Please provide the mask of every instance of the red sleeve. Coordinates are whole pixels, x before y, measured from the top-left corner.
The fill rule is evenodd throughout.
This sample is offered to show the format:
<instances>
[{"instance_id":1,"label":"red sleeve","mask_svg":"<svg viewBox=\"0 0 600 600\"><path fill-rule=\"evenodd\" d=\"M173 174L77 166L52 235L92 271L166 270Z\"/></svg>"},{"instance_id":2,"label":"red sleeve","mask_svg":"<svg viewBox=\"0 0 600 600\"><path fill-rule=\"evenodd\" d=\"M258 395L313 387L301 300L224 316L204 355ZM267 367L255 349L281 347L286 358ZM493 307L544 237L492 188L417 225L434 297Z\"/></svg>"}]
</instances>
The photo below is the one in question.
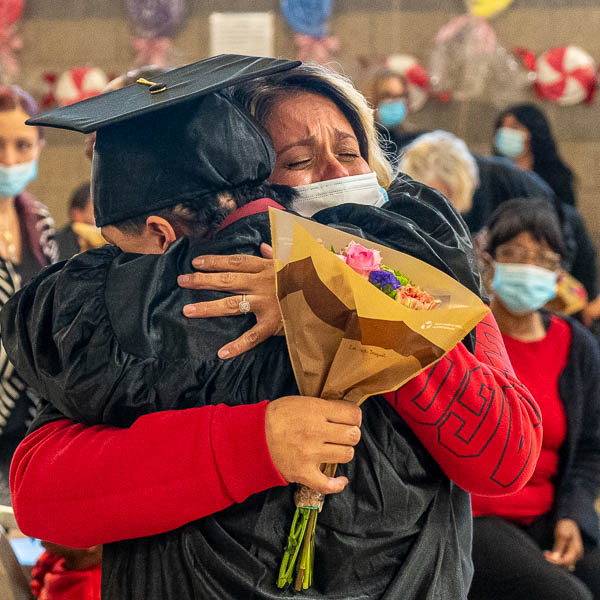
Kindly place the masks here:
<instances>
[{"instance_id":1,"label":"red sleeve","mask_svg":"<svg viewBox=\"0 0 600 600\"><path fill-rule=\"evenodd\" d=\"M127 430L105 426L87 427L64 419L47 424L26 437L18 447L12 462L10 480L15 517L21 530L28 535L72 547L87 547L97 544L155 534L168 531L242 501L250 495L286 483L272 463L265 436L265 403L232 407L222 405L155 413L141 417Z\"/></svg>"},{"instance_id":2,"label":"red sleeve","mask_svg":"<svg viewBox=\"0 0 600 600\"><path fill-rule=\"evenodd\" d=\"M518 491L532 476L541 447L542 433L541 414L531 394L516 378L493 315L489 313L476 329L476 342L474 355L461 343L438 362L395 392L385 396L412 429L449 478L466 491L489 496L505 495Z\"/></svg>"}]
</instances>

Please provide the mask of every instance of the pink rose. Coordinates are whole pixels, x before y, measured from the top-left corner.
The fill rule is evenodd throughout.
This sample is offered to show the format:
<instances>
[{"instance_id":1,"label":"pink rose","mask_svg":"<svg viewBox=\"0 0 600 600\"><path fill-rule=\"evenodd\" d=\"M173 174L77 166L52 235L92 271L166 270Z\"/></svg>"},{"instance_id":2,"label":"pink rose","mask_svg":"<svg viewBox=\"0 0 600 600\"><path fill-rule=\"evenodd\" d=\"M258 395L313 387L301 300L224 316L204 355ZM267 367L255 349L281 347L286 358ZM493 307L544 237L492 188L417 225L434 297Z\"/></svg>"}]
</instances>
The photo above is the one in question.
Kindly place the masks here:
<instances>
[{"instance_id":1,"label":"pink rose","mask_svg":"<svg viewBox=\"0 0 600 600\"><path fill-rule=\"evenodd\" d=\"M336 254L337 257L345 263L347 262L346 256L342 254Z\"/></svg>"},{"instance_id":2,"label":"pink rose","mask_svg":"<svg viewBox=\"0 0 600 600\"><path fill-rule=\"evenodd\" d=\"M381 256L379 250L370 249L366 248L360 244L351 241L344 251L346 258L346 263L356 272L363 276L368 277L371 271L379 270L381 263Z\"/></svg>"}]
</instances>

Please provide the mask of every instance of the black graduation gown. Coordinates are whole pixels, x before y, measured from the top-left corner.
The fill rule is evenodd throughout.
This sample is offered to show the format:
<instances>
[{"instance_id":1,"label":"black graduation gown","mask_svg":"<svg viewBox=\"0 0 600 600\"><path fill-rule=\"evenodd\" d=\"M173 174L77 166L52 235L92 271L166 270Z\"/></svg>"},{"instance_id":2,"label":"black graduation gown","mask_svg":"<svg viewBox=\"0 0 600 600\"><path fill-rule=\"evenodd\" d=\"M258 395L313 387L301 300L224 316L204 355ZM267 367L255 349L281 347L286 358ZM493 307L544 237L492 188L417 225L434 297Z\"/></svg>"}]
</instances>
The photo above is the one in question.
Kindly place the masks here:
<instances>
[{"instance_id":1,"label":"black graduation gown","mask_svg":"<svg viewBox=\"0 0 600 600\"><path fill-rule=\"evenodd\" d=\"M297 392L283 338L273 338L239 358L224 362L215 358L217 348L251 326L253 315L189 321L180 314L183 304L222 296L214 292L193 292L176 287L176 275L189 271L191 258L203 252L257 254L261 241L269 241L268 219L264 212L235 222L208 244L180 240L161 256L126 255L111 247L90 251L71 260L64 267L49 268L2 312L2 327L7 333L7 350L18 363L18 370L50 400L35 420L37 427L64 414L88 423L105 422L127 425L144 412L173 408L174 397L178 408L226 401L229 405L256 402ZM314 586L302 595L307 598L370 599L410 599L465 598L471 575L470 550L470 502L467 494L448 480L405 423L382 398L371 398L363 407L362 438L352 462L339 468L351 481L345 492L328 497L318 521ZM220 512L161 535L106 544L103 561L103 598L123 600L291 598L293 591L276 589L275 580L294 510L293 486L268 490ZM354 230L368 238L408 252L449 273L477 292L480 283L466 226L441 195L408 179L392 188L388 210L347 204L317 214L318 221ZM60 353L47 343L51 333ZM60 396L63 385L76 392Z\"/></svg>"}]
</instances>

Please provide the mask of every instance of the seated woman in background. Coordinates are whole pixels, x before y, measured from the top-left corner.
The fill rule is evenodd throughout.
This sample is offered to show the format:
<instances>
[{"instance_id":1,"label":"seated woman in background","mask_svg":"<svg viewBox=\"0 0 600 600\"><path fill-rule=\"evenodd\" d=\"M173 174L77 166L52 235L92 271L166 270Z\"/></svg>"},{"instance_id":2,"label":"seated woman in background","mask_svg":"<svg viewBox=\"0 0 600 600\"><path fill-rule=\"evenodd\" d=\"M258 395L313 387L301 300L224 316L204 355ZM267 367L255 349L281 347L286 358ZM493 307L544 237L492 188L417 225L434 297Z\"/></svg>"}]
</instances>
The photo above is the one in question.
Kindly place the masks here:
<instances>
[{"instance_id":1,"label":"seated woman in background","mask_svg":"<svg viewBox=\"0 0 600 600\"><path fill-rule=\"evenodd\" d=\"M0 86L0 309L13 294L42 268L57 260L58 254L54 238L54 224L46 207L25 191L26 186L37 176L37 161L44 144L40 128L27 127L24 120L38 113L36 102L24 90L15 86ZM19 442L25 435L37 401L32 391L28 389L15 372L2 349L0 355L0 503L10 505L10 495L8 487L8 471L12 456Z\"/></svg>"},{"instance_id":2,"label":"seated woman in background","mask_svg":"<svg viewBox=\"0 0 600 600\"><path fill-rule=\"evenodd\" d=\"M576 202L573 183L573 173L560 155L547 118L539 108L532 104L520 104L509 108L502 112L496 120L494 130L493 150L495 154L512 159L520 169L536 172L551 187L560 202L574 206Z\"/></svg>"},{"instance_id":3,"label":"seated woman in background","mask_svg":"<svg viewBox=\"0 0 600 600\"><path fill-rule=\"evenodd\" d=\"M439 190L449 198L463 217L470 231L474 235L483 229L492 213L501 203L513 198L528 198L532 197L545 198L552 202L556 200L554 194L547 184L533 172L523 171L506 158L500 157L484 157L472 154L463 140L448 131L436 130L420 136L403 149L399 162L399 169L413 178Z\"/></svg>"},{"instance_id":4,"label":"seated woman in background","mask_svg":"<svg viewBox=\"0 0 600 600\"><path fill-rule=\"evenodd\" d=\"M472 496L474 520L473 555L475 574L469 597L473 600L525 598L566 600L600 598L600 553L598 546L600 531L594 505L600 485L600 354L595 339L577 321L552 316L539 310L555 293L557 272L563 247L559 222L544 200L514 199L501 205L490 220L487 250L493 262L493 290L491 306L516 374L533 394L542 412L544 430L541 453L533 476L521 491L505 497Z\"/></svg>"},{"instance_id":5,"label":"seated woman in background","mask_svg":"<svg viewBox=\"0 0 600 600\"><path fill-rule=\"evenodd\" d=\"M420 136L405 148L399 160L399 170L410 177L439 191L449 199L456 209L463 217L470 212L474 204L476 191L480 184L478 164L463 140L446 131L438 130Z\"/></svg>"},{"instance_id":6,"label":"seated woman in background","mask_svg":"<svg viewBox=\"0 0 600 600\"><path fill-rule=\"evenodd\" d=\"M0 257L11 261L24 283L31 279L41 268L57 261L57 249L53 239L54 231L54 223L46 207L25 191L27 185L37 177L37 161L44 144L41 129L26 126L25 121L38 112L36 103L26 92L16 86L0 87Z\"/></svg>"},{"instance_id":7,"label":"seated woman in background","mask_svg":"<svg viewBox=\"0 0 600 600\"><path fill-rule=\"evenodd\" d=\"M596 280L596 255L594 246L590 240L582 220L575 208L576 202L573 173L560 155L547 118L539 108L532 104L521 104L509 108L500 114L496 120L493 147L494 153L510 158L522 169L535 172L550 186L556 196L559 218L564 231L566 226L571 227L571 232L581 257L570 273L583 284L587 292L589 303L582 315L583 322L589 327L593 321L600 317L600 300ZM566 236L567 254L572 250L569 236Z\"/></svg>"},{"instance_id":8,"label":"seated woman in background","mask_svg":"<svg viewBox=\"0 0 600 600\"><path fill-rule=\"evenodd\" d=\"M378 132L383 140L382 147L391 156L398 156L404 147L424 132L415 130L408 124L406 119L409 109L408 86L404 76L393 70L383 70L377 74L371 82L369 100L375 108L375 119Z\"/></svg>"}]
</instances>

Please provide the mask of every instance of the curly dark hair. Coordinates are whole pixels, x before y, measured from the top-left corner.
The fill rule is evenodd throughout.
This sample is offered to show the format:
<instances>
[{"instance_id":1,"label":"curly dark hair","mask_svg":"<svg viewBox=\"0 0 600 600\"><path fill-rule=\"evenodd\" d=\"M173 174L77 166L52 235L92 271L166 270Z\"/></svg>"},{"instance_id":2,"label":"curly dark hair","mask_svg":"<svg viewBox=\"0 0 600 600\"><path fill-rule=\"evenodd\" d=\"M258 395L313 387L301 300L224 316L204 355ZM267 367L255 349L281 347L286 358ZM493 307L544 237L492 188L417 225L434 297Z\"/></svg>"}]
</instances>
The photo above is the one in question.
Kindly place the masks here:
<instances>
[{"instance_id":1,"label":"curly dark hair","mask_svg":"<svg viewBox=\"0 0 600 600\"><path fill-rule=\"evenodd\" d=\"M204 198L200 202L188 201L179 203L160 210L156 210L113 224L117 228L125 234L138 235L143 231L147 218L153 215L160 216L170 223L178 237L186 236L191 238L212 237L216 232L223 221L233 210L260 198L271 198L283 206L288 206L297 193L294 189L288 186L264 183L259 185L246 185ZM234 202L223 202L223 199L230 200Z\"/></svg>"}]
</instances>

